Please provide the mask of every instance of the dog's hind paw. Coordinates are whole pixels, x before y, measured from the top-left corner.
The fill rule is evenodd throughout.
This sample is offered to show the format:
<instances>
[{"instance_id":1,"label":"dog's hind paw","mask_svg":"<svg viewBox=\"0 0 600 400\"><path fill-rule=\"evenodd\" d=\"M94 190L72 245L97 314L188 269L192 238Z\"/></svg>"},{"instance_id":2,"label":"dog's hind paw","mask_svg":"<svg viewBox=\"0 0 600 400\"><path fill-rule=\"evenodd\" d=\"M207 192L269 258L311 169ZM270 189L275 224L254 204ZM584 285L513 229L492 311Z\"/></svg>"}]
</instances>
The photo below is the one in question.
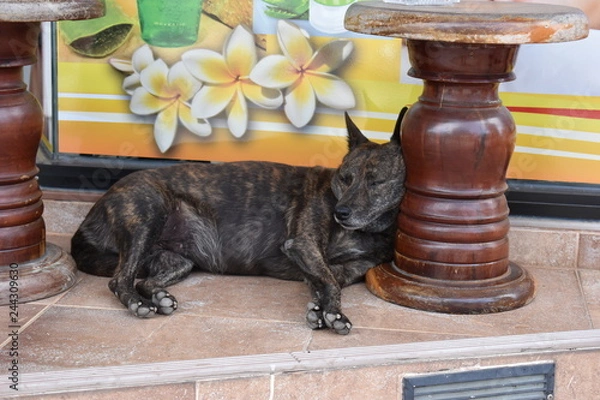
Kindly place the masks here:
<instances>
[{"instance_id":1,"label":"dog's hind paw","mask_svg":"<svg viewBox=\"0 0 600 400\"><path fill-rule=\"evenodd\" d=\"M321 329L325 327L323 319L323 315L321 307L317 304L313 302L309 302L307 306L306 320L309 327L314 330Z\"/></svg>"},{"instance_id":2,"label":"dog's hind paw","mask_svg":"<svg viewBox=\"0 0 600 400\"><path fill-rule=\"evenodd\" d=\"M155 316L158 310L158 308L154 304L147 301L142 300L138 299L131 299L129 302L128 309L136 316L142 318L149 318Z\"/></svg>"},{"instance_id":3,"label":"dog's hind paw","mask_svg":"<svg viewBox=\"0 0 600 400\"><path fill-rule=\"evenodd\" d=\"M177 309L178 305L177 300L171 294L164 290L160 290L152 295L152 302L157 308L157 313L164 315L169 315Z\"/></svg>"},{"instance_id":4,"label":"dog's hind paw","mask_svg":"<svg viewBox=\"0 0 600 400\"><path fill-rule=\"evenodd\" d=\"M326 326L332 329L337 333L342 335L346 335L350 333L352 326L351 322L343 314L339 313L324 313L323 315Z\"/></svg>"}]
</instances>

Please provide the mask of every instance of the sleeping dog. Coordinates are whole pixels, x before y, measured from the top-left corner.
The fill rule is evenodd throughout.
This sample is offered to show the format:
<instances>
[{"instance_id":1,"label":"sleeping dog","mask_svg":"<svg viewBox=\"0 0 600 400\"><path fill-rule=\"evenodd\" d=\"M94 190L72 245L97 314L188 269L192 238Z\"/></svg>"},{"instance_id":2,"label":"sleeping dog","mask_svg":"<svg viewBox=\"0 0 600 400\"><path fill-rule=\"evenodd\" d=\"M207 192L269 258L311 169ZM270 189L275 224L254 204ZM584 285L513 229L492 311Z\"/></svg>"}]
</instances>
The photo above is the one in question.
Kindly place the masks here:
<instances>
[{"instance_id":1,"label":"sleeping dog","mask_svg":"<svg viewBox=\"0 0 600 400\"><path fill-rule=\"evenodd\" d=\"M135 172L116 183L93 207L73 237L71 251L79 269L90 274L113 277L108 287L132 313L139 317L173 313L178 303L165 288L186 278L193 269L226 274L264 275L282 279L306 281L313 295L305 318L312 329L329 328L340 334L348 334L353 326L341 310L341 289L363 278L368 269L392 259L399 204L404 194L405 167L401 151L400 125L406 109L402 109L390 141L382 145L369 141L346 114L349 150L338 169L302 167L267 162L193 163Z\"/></svg>"}]
</instances>

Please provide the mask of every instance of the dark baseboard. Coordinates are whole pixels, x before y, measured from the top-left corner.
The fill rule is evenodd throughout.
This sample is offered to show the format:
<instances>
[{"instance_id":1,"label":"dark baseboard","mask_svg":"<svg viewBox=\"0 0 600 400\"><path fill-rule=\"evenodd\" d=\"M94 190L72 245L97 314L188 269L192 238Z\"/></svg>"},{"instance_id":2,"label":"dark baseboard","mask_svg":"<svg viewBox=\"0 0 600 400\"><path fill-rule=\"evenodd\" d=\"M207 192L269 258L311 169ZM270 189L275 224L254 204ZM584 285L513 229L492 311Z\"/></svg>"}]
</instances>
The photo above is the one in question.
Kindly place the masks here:
<instances>
[{"instance_id":1,"label":"dark baseboard","mask_svg":"<svg viewBox=\"0 0 600 400\"><path fill-rule=\"evenodd\" d=\"M508 180L509 189L506 194L512 215L532 216L575 219L596 220L600 221L600 185L596 185L572 183L522 180Z\"/></svg>"}]
</instances>

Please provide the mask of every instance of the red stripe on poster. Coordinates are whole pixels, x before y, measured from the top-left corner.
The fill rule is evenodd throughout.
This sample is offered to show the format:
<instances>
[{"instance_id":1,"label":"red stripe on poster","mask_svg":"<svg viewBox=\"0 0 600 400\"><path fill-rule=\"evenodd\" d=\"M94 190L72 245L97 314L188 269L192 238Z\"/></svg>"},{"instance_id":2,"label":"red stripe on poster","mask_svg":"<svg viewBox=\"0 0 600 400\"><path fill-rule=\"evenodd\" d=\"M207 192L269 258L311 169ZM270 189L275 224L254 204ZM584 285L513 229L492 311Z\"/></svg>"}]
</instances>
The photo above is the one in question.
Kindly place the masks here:
<instances>
[{"instance_id":1,"label":"red stripe on poster","mask_svg":"<svg viewBox=\"0 0 600 400\"><path fill-rule=\"evenodd\" d=\"M600 119L600 110L569 109L565 108L550 108L528 107L507 107L512 112L517 112L538 114L542 114L564 116L579 118L592 119Z\"/></svg>"}]
</instances>

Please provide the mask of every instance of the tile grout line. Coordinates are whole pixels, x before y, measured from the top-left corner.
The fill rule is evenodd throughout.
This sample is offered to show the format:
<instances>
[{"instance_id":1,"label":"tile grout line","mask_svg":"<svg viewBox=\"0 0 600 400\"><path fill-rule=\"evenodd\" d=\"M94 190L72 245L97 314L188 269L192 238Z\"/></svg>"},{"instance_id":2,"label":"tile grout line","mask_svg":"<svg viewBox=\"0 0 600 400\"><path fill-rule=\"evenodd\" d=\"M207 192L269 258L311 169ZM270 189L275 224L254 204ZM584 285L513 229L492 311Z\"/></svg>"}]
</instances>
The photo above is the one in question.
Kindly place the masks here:
<instances>
[{"instance_id":1,"label":"tile grout line","mask_svg":"<svg viewBox=\"0 0 600 400\"><path fill-rule=\"evenodd\" d=\"M581 237L581 232L577 231L576 234L575 254L575 260L574 258L575 265L575 269L579 271L580 265L580 257Z\"/></svg>"},{"instance_id":2,"label":"tile grout line","mask_svg":"<svg viewBox=\"0 0 600 400\"><path fill-rule=\"evenodd\" d=\"M48 309L52 307L65 296L69 292L66 290L60 293L59 293L52 297L50 297L54 299L52 301L46 304L38 303L38 301L46 300L48 299L42 299L26 303L24 304L35 305L39 305L43 307L41 310L32 317L23 325L18 328L20 334L26 329L34 322L42 316ZM0 349L4 348L11 340L10 336L4 341L0 345Z\"/></svg>"},{"instance_id":3,"label":"tile grout line","mask_svg":"<svg viewBox=\"0 0 600 400\"><path fill-rule=\"evenodd\" d=\"M303 345L302 350L302 351L308 352L313 341L314 336L314 332L312 329L309 334L307 339Z\"/></svg>"},{"instance_id":4,"label":"tile grout line","mask_svg":"<svg viewBox=\"0 0 600 400\"><path fill-rule=\"evenodd\" d=\"M72 304L52 304L56 307L61 308L66 308L87 309L92 310L111 311L129 311L125 308L114 308L99 306L78 305Z\"/></svg>"},{"instance_id":5,"label":"tile grout line","mask_svg":"<svg viewBox=\"0 0 600 400\"><path fill-rule=\"evenodd\" d=\"M23 325L18 328L19 334L23 333L30 325L42 316L47 310L53 306L53 304L48 304L32 317ZM6 345L12 341L11 337L8 337L4 342L0 343L0 349L4 348Z\"/></svg>"},{"instance_id":6,"label":"tile grout line","mask_svg":"<svg viewBox=\"0 0 600 400\"><path fill-rule=\"evenodd\" d=\"M584 302L586 315L586 319L588 320L589 325L591 329L594 329L594 325L592 317L589 308L589 301L587 296L583 287L583 282L581 274L581 271L577 268L576 273L577 281L580 293Z\"/></svg>"},{"instance_id":7,"label":"tile grout line","mask_svg":"<svg viewBox=\"0 0 600 400\"><path fill-rule=\"evenodd\" d=\"M590 328L593 329L594 327L593 319L592 318L589 307L590 303L583 286L583 280L581 274L581 270L582 270L580 261L581 243L582 240L580 231L575 235L577 235L575 262L576 263L575 268L578 287L581 296L584 302L586 317L588 321Z\"/></svg>"},{"instance_id":8,"label":"tile grout line","mask_svg":"<svg viewBox=\"0 0 600 400\"><path fill-rule=\"evenodd\" d=\"M156 328L147 336L146 335L145 341L149 340L152 336L169 322L169 318L165 318L161 324ZM129 357L133 356L136 350L141 343L143 341L140 341L134 345L128 355Z\"/></svg>"}]
</instances>

